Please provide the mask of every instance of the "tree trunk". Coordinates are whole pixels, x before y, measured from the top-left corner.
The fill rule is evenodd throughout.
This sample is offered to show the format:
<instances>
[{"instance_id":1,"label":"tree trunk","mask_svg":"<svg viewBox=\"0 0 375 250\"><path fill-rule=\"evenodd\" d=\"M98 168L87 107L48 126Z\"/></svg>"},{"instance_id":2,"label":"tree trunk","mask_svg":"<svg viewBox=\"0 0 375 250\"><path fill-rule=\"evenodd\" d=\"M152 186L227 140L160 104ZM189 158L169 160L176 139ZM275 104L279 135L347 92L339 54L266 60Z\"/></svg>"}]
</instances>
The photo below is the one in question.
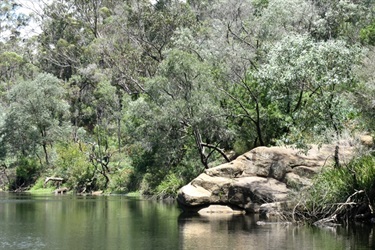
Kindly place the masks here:
<instances>
[{"instance_id":1,"label":"tree trunk","mask_svg":"<svg viewBox=\"0 0 375 250\"><path fill-rule=\"evenodd\" d=\"M43 149L45 156L46 165L49 166L49 159L47 150L47 146L46 143L43 143Z\"/></svg>"}]
</instances>

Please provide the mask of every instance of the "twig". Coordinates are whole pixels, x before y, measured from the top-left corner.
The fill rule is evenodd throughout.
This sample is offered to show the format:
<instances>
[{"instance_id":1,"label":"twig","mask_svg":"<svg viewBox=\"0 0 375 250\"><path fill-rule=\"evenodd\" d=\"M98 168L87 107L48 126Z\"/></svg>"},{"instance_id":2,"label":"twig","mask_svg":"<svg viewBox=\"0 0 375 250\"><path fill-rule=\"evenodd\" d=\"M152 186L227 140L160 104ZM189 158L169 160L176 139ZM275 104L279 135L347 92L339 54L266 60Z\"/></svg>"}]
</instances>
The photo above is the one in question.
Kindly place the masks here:
<instances>
[{"instance_id":1,"label":"twig","mask_svg":"<svg viewBox=\"0 0 375 250\"><path fill-rule=\"evenodd\" d=\"M347 198L346 202L342 203L337 203L334 205L339 205L336 209L328 218L324 218L317 221L312 224L316 226L317 226L326 224L332 222L337 222L337 216L339 212L340 211L341 211L344 206L356 205L358 203L352 202L350 202L350 201L353 196L366 192L363 190L359 190L354 193Z\"/></svg>"}]
</instances>

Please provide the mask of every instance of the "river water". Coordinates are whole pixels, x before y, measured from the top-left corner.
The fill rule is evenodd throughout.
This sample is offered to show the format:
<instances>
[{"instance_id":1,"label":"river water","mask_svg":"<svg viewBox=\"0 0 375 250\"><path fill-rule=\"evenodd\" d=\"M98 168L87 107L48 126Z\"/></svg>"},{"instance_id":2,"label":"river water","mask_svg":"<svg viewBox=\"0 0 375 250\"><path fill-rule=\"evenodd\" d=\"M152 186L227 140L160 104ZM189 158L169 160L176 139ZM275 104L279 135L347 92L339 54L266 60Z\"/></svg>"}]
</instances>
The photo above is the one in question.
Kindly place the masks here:
<instances>
[{"instance_id":1,"label":"river water","mask_svg":"<svg viewBox=\"0 0 375 250\"><path fill-rule=\"evenodd\" d=\"M342 227L321 229L316 227L298 226L273 223L269 224L259 225L257 216L184 216L174 203L167 203L123 196L84 197L80 196L34 196L26 194L18 194L0 193L0 249L11 249L86 250L124 249L134 250L143 249L147 250L204 249L228 249L232 250L253 249L320 249L375 249L374 226L357 226L349 228Z\"/></svg>"}]
</instances>

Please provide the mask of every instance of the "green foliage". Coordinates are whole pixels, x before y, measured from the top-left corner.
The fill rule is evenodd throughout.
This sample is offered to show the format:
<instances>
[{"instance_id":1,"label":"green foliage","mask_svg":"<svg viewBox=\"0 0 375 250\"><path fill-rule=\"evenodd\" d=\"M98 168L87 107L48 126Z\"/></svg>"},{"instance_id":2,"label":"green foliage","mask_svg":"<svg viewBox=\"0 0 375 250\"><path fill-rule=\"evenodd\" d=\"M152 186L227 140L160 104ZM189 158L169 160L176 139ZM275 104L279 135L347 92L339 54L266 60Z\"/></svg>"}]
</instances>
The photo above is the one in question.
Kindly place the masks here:
<instances>
[{"instance_id":1,"label":"green foliage","mask_svg":"<svg viewBox=\"0 0 375 250\"><path fill-rule=\"evenodd\" d=\"M39 44L39 50L38 57L40 62L40 67L42 70L50 73L61 79L68 80L75 74L80 66L85 64L87 60L88 54L84 53L85 49L95 37L91 30L86 26L92 21L94 25L97 25L97 20L90 15L92 11L88 8L72 11L72 1L53 1L46 5L43 11L44 16L42 24L42 28L43 32L38 36ZM82 1L75 1L76 8L81 7ZM81 14L83 19L77 20L77 19ZM86 4L90 5L91 1Z\"/></svg>"},{"instance_id":2,"label":"green foliage","mask_svg":"<svg viewBox=\"0 0 375 250\"><path fill-rule=\"evenodd\" d=\"M352 70L353 64L358 63L361 51L358 47L349 45L342 41L316 42L306 35L293 35L285 37L271 46L265 62L255 70L249 70L245 78L228 88L226 93L230 98L226 105L232 112L233 121L240 137L235 145L249 148L261 145L268 145L281 142L290 144L291 143L301 147L312 141L311 134L318 140L318 135L326 134L331 128L338 134L342 131L349 120L354 119L356 111L347 99L349 93L357 87L357 80Z\"/></svg>"},{"instance_id":3,"label":"green foliage","mask_svg":"<svg viewBox=\"0 0 375 250\"><path fill-rule=\"evenodd\" d=\"M53 193L53 191L57 188L53 186L49 182L46 187L44 184L44 180L46 179L39 177L41 178L38 178L34 185L27 191L33 194L49 194Z\"/></svg>"},{"instance_id":4,"label":"green foliage","mask_svg":"<svg viewBox=\"0 0 375 250\"><path fill-rule=\"evenodd\" d=\"M158 178L154 178L154 175L150 173L143 174L141 182L139 186L140 193L143 195L150 195L154 193L154 188L157 184L154 182L159 182L160 179Z\"/></svg>"},{"instance_id":5,"label":"green foliage","mask_svg":"<svg viewBox=\"0 0 375 250\"><path fill-rule=\"evenodd\" d=\"M187 151L192 150L199 152L207 164L213 157L209 160L202 148L203 143L210 143L218 146L226 144L230 138L230 132L227 127L224 114L220 107L220 93L213 93L215 81L212 76L210 66L200 61L196 55L180 50L172 50L161 64L157 75L146 82L148 96L141 97L130 104L128 124L133 126L126 128L136 139L135 143L145 150L142 158L148 159L139 166L135 165L136 169L140 167L150 170L155 167L155 173L160 172L162 177L172 168L178 167L185 157Z\"/></svg>"},{"instance_id":6,"label":"green foliage","mask_svg":"<svg viewBox=\"0 0 375 250\"><path fill-rule=\"evenodd\" d=\"M9 104L7 96L8 92L20 81L31 76L36 72L36 68L32 64L28 63L26 59L20 54L14 51L16 49L12 47L12 51L8 51L5 49L3 53L0 48L0 103Z\"/></svg>"},{"instance_id":7,"label":"green foliage","mask_svg":"<svg viewBox=\"0 0 375 250\"><path fill-rule=\"evenodd\" d=\"M354 182L353 190L364 190L371 202L375 202L375 181L374 183L375 177L375 159L374 155L367 155L357 159L356 159L349 163L347 167L353 176Z\"/></svg>"},{"instance_id":8,"label":"green foliage","mask_svg":"<svg viewBox=\"0 0 375 250\"><path fill-rule=\"evenodd\" d=\"M375 56L375 52L374 48L370 48L367 52L360 66L356 67L356 72L359 77L360 81L357 90L353 94L354 103L356 108L360 111L358 115L361 119L358 119L358 127L363 130L371 132L374 132L375 124L375 74L374 76L375 69L375 65L374 60Z\"/></svg>"},{"instance_id":9,"label":"green foliage","mask_svg":"<svg viewBox=\"0 0 375 250\"><path fill-rule=\"evenodd\" d=\"M155 195L160 198L165 198L170 196L174 198L177 194L178 189L182 187L186 183L186 179L182 178L176 173L170 172L165 174L165 173L160 172L158 173L147 173L143 175L139 188L142 195Z\"/></svg>"},{"instance_id":10,"label":"green foliage","mask_svg":"<svg viewBox=\"0 0 375 250\"><path fill-rule=\"evenodd\" d=\"M45 164L49 166L49 156L47 148L64 135L66 127L65 121L68 107L64 99L64 90L61 86L59 80L51 75L47 74L39 74L36 79L29 81L21 82L14 86L9 93L10 108L6 115L2 131L3 137L3 141L10 146L10 153L17 155L21 154L23 156L32 155L36 155L39 147L43 148L45 159Z\"/></svg>"},{"instance_id":11,"label":"green foliage","mask_svg":"<svg viewBox=\"0 0 375 250\"><path fill-rule=\"evenodd\" d=\"M349 197L359 190L363 190L364 193L356 196L351 199L351 201L362 203L370 202L373 206L375 203L375 159L374 155L365 155L351 161L346 165L339 168L328 168L323 170L323 172L316 176L312 186L307 192L307 194L304 198L307 202L307 209L311 212L318 213L325 213L335 205L346 202Z\"/></svg>"},{"instance_id":12,"label":"green foliage","mask_svg":"<svg viewBox=\"0 0 375 250\"><path fill-rule=\"evenodd\" d=\"M26 188L31 184L32 184L36 181L39 176L40 172L40 166L37 161L36 159L26 157L22 157L15 163L16 167L16 176L14 181L10 183L10 189L13 190L21 189Z\"/></svg>"},{"instance_id":13,"label":"green foliage","mask_svg":"<svg viewBox=\"0 0 375 250\"><path fill-rule=\"evenodd\" d=\"M131 177L133 173L132 169L128 167L123 168L111 173L112 178L110 183L108 187L108 190L112 193L128 193L129 191L129 184L131 180Z\"/></svg>"},{"instance_id":14,"label":"green foliage","mask_svg":"<svg viewBox=\"0 0 375 250\"><path fill-rule=\"evenodd\" d=\"M255 5L257 19L255 19L260 25L259 36L266 41L273 41L281 39L284 35L293 33L304 34L312 25L316 18L316 14L312 6L310 1L300 0L286 0L282 1L274 0L270 0L266 1L262 0L256 0L258 1L253 1Z\"/></svg>"},{"instance_id":15,"label":"green foliage","mask_svg":"<svg viewBox=\"0 0 375 250\"><path fill-rule=\"evenodd\" d=\"M72 143L68 144L59 144L57 150L58 158L56 161L56 167L55 172L56 176L62 177L66 182L67 187L74 190L78 192L94 190L98 190L98 187L96 185L97 180L95 178L95 169L93 165L89 162L88 157L89 150L85 144L81 143Z\"/></svg>"},{"instance_id":16,"label":"green foliage","mask_svg":"<svg viewBox=\"0 0 375 250\"><path fill-rule=\"evenodd\" d=\"M343 168L335 169L331 168L324 171L318 175L314 182L313 187L310 192L311 197L308 201L316 206L318 203L322 207L326 205L331 205L335 203L344 202L353 192L353 177L350 172L348 168Z\"/></svg>"},{"instance_id":17,"label":"green foliage","mask_svg":"<svg viewBox=\"0 0 375 250\"><path fill-rule=\"evenodd\" d=\"M375 22L368 26L362 29L361 28L360 35L361 43L370 45L375 46Z\"/></svg>"},{"instance_id":18,"label":"green foliage","mask_svg":"<svg viewBox=\"0 0 375 250\"><path fill-rule=\"evenodd\" d=\"M345 100L344 95L355 87L356 80L352 70L353 65L359 61L360 49L349 45L342 41L315 42L306 36L291 36L283 39L270 50L267 63L262 66L256 76L260 84L260 88L270 101L270 105L264 107L267 112L271 111L273 116L279 120L273 125L278 131L273 135L283 136L285 130L289 141L297 143L303 142L303 133L312 134L316 133L321 134L330 127L338 133L342 130L344 122L348 119L353 110Z\"/></svg>"},{"instance_id":19,"label":"green foliage","mask_svg":"<svg viewBox=\"0 0 375 250\"><path fill-rule=\"evenodd\" d=\"M237 131L238 139L236 140L235 147L236 153L242 153L252 148L260 145L262 146L271 144L273 139L283 133L282 121L283 115L278 108L276 103L272 101L272 97L260 82L259 80L254 77L251 71L242 82L232 86L227 93L230 98L226 104L229 109L233 111L232 116L234 127ZM239 149L238 146L242 146Z\"/></svg>"},{"instance_id":20,"label":"green foliage","mask_svg":"<svg viewBox=\"0 0 375 250\"><path fill-rule=\"evenodd\" d=\"M38 178L38 179L34 184L32 188L31 187L30 191L33 191L41 189L44 187L44 182L43 178Z\"/></svg>"},{"instance_id":21,"label":"green foliage","mask_svg":"<svg viewBox=\"0 0 375 250\"><path fill-rule=\"evenodd\" d=\"M170 173L165 177L157 187L156 190L156 194L160 197L164 198L164 197L172 195L172 196L176 196L179 189L180 188L184 185L184 181L173 173Z\"/></svg>"},{"instance_id":22,"label":"green foliage","mask_svg":"<svg viewBox=\"0 0 375 250\"><path fill-rule=\"evenodd\" d=\"M263 10L263 9L267 8L268 5L270 1L268 0L253 0L252 3L253 4L255 8L255 13L253 14L257 15L261 15L261 14Z\"/></svg>"},{"instance_id":23,"label":"green foliage","mask_svg":"<svg viewBox=\"0 0 375 250\"><path fill-rule=\"evenodd\" d=\"M337 39L343 39L353 44L358 42L358 34L360 27L369 20L373 16L372 9L373 7L371 1L363 1L359 2L335 0L323 0L319 1L315 1L314 6L316 9L317 16L310 33L316 38L320 40Z\"/></svg>"}]
</instances>

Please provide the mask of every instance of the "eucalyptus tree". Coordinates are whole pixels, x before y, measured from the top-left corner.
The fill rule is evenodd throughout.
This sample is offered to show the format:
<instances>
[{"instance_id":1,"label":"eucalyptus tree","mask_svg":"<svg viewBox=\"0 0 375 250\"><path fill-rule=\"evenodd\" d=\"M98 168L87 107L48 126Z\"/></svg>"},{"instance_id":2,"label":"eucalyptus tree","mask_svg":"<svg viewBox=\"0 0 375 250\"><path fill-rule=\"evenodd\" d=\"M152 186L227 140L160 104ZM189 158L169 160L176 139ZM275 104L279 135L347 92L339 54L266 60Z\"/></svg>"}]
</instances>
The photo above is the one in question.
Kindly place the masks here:
<instances>
[{"instance_id":1,"label":"eucalyptus tree","mask_svg":"<svg viewBox=\"0 0 375 250\"><path fill-rule=\"evenodd\" d=\"M84 40L88 35L86 30L79 31L81 27L78 22L74 17L74 6L72 3L65 1L54 1L49 5L45 6L41 27L42 31L38 38L39 46L40 67L45 71L53 74L62 79L68 80L76 71L81 64L81 57L84 47L88 42Z\"/></svg>"},{"instance_id":2,"label":"eucalyptus tree","mask_svg":"<svg viewBox=\"0 0 375 250\"><path fill-rule=\"evenodd\" d=\"M45 5L43 11L43 15L41 18L41 24L42 32L39 36L39 47L40 65L46 71L52 73L58 77L67 80L73 75L77 73L78 69L93 63L98 63L97 57L91 57L90 46L94 41L100 37L102 27L105 20L111 12L111 8L114 8L114 1L98 0L55 0L50 3Z\"/></svg>"},{"instance_id":3,"label":"eucalyptus tree","mask_svg":"<svg viewBox=\"0 0 375 250\"><path fill-rule=\"evenodd\" d=\"M227 116L232 119L232 127L238 131L237 144L247 144L238 151L242 152L254 146L268 144L274 135L268 135L263 138L261 130L269 123L260 120L268 110L260 105L261 95L257 80L252 76L267 60L267 55L273 44L290 33L306 33L316 17L314 7L310 2L302 0L274 1L266 1L244 0L239 1L228 0L224 1L205 1L198 3L192 1L194 11L200 15L205 20L201 24L200 32L191 32L189 39L185 39L185 47L197 44L193 49L202 59L210 62L216 67L215 72L222 79L216 88L226 95L226 99L222 104L227 110ZM203 15L198 8L210 2L210 6ZM249 121L252 125L250 129L244 125ZM241 111L245 110L255 110L247 114ZM269 102L264 97L262 102Z\"/></svg>"},{"instance_id":4,"label":"eucalyptus tree","mask_svg":"<svg viewBox=\"0 0 375 250\"><path fill-rule=\"evenodd\" d=\"M6 51L2 53L0 53L0 95L4 97L0 102L7 100L4 96L10 89L13 84L17 79L21 72L22 75L22 73L26 63L24 59L20 55L15 52Z\"/></svg>"},{"instance_id":5,"label":"eucalyptus tree","mask_svg":"<svg viewBox=\"0 0 375 250\"><path fill-rule=\"evenodd\" d=\"M114 171L110 167L110 163L112 163L112 155L116 152L121 153L121 129L120 124L122 112L121 101L117 92L117 89L107 81L100 81L94 93L94 104L96 116L96 121L92 137L94 142L89 157L91 164L96 168L94 169L104 177L104 188L107 188L110 181L109 173ZM117 145L115 144L115 140L111 138L116 138L117 134Z\"/></svg>"},{"instance_id":6,"label":"eucalyptus tree","mask_svg":"<svg viewBox=\"0 0 375 250\"><path fill-rule=\"evenodd\" d=\"M353 93L355 97L354 99L357 107L361 111L360 113L362 120L360 124L361 128L369 132L374 133L375 123L375 72L375 51L374 47L370 47L367 52L362 62L356 69L356 73L358 74L360 81L359 88Z\"/></svg>"},{"instance_id":7,"label":"eucalyptus tree","mask_svg":"<svg viewBox=\"0 0 375 250\"><path fill-rule=\"evenodd\" d=\"M361 51L357 46L350 46L343 41L335 40L317 42L305 35L290 35L278 42L270 51L267 57L267 62L254 74L258 82L258 87L269 102L266 108L274 118L272 129L279 130L278 134L291 142L303 143L306 135L321 134L331 128L339 135L350 115L355 111L345 98L345 94L351 91L356 87L357 81L353 71L353 66L359 63Z\"/></svg>"},{"instance_id":8,"label":"eucalyptus tree","mask_svg":"<svg viewBox=\"0 0 375 250\"><path fill-rule=\"evenodd\" d=\"M66 118L68 106L64 99L64 89L58 79L48 74L40 74L33 80L23 81L14 86L9 92L9 97L10 104L9 111L6 113L1 133L2 137L2 143L9 145L9 154L22 157L38 157L41 163L43 163L42 157L45 165L49 167L50 163L49 150L56 141L63 136L66 128ZM39 154L40 150L44 153L44 158Z\"/></svg>"},{"instance_id":9,"label":"eucalyptus tree","mask_svg":"<svg viewBox=\"0 0 375 250\"><path fill-rule=\"evenodd\" d=\"M201 60L197 54L178 49L173 49L168 52L165 59L160 65L156 75L145 82L146 93L133 102L129 103L126 126L134 141L132 143L138 147L142 148L143 158L147 157L147 161L142 161L138 171L151 173L154 179L162 180L170 173L177 173L180 179L199 173L202 169L210 167L212 162L220 158L225 161L229 160L225 151L232 137L231 131L227 123L226 116L220 105L222 98L221 92L217 90L214 69L210 64Z\"/></svg>"},{"instance_id":10,"label":"eucalyptus tree","mask_svg":"<svg viewBox=\"0 0 375 250\"><path fill-rule=\"evenodd\" d=\"M237 129L242 138L238 138L238 142L247 144L246 148L274 143L281 138L296 142L302 138L300 132L305 131L305 135L324 130L329 127L339 132L344 120L352 110L344 93L351 92L347 88L352 88L355 81L351 68L358 60L360 53L359 48L349 45L358 41L358 32L363 25L369 22L373 5L370 1L361 2L351 1L308 1L302 0L272 1L251 0L231 1L216 1L206 17L206 25L211 28L207 40L201 39L205 50L210 52L211 59L216 58L215 63L220 65L221 75L227 84L218 86L228 97L224 104L230 110L229 117L233 117L233 127ZM302 118L302 114L316 114L310 118ZM313 100L320 100L321 106L317 107ZM276 48L282 44L285 50L280 51ZM300 125L302 121L309 121L311 124ZM201 47L198 54L206 55ZM340 40L332 41L341 38L348 43L344 43ZM291 79L285 81L287 73ZM290 93L281 98L285 91ZM335 51L335 45L341 52ZM312 71L306 74L308 67ZM335 79L339 82L330 84ZM290 86L280 89L280 86ZM332 54L335 60L330 59ZM312 86L317 89L315 93ZM301 85L304 81L309 82ZM324 78L326 83L322 84ZM277 68L281 69L276 73Z\"/></svg>"},{"instance_id":11,"label":"eucalyptus tree","mask_svg":"<svg viewBox=\"0 0 375 250\"><path fill-rule=\"evenodd\" d=\"M2 0L0 3L0 43L5 41L9 41L14 40L18 38L20 34L20 28L27 24L29 18L25 15L16 11L20 5L15 1L13 0Z\"/></svg>"},{"instance_id":12,"label":"eucalyptus tree","mask_svg":"<svg viewBox=\"0 0 375 250\"><path fill-rule=\"evenodd\" d=\"M69 0L66 2L71 2L74 6L74 17L76 21L80 23L82 27L88 31L95 38L99 38L101 35L103 24L106 18L111 15L111 12L116 8L116 4L123 1L103 0Z\"/></svg>"},{"instance_id":13,"label":"eucalyptus tree","mask_svg":"<svg viewBox=\"0 0 375 250\"><path fill-rule=\"evenodd\" d=\"M86 67L79 69L76 75L73 75L66 85L68 98L70 105L70 119L73 131L73 143L61 148L63 153L74 149L74 142L85 146L86 150L83 150L82 154L88 154L87 160L92 165L90 168L93 175L88 179L97 178L100 174L105 180L103 186L107 187L109 180L110 165L112 165L112 155L121 151L122 143L121 125L122 105L121 94L117 88L111 84L109 74L105 74L108 70L98 68L97 64L91 64ZM82 139L79 134L84 130L87 135ZM92 182L90 181L80 180L85 185Z\"/></svg>"},{"instance_id":14,"label":"eucalyptus tree","mask_svg":"<svg viewBox=\"0 0 375 250\"><path fill-rule=\"evenodd\" d=\"M31 73L30 65L24 55L24 48L22 47L20 33L22 28L27 25L29 19L26 15L19 12L16 10L20 7L19 4L12 0L6 0L0 2L0 93L9 89L12 84L18 77L31 75L27 72L29 67Z\"/></svg>"},{"instance_id":15,"label":"eucalyptus tree","mask_svg":"<svg viewBox=\"0 0 375 250\"><path fill-rule=\"evenodd\" d=\"M194 16L186 4L180 1L159 1L154 5L148 0L141 1L125 1L115 9L110 17L106 19L105 28L103 32L103 36L97 44L96 51L100 51L102 60L104 66L112 69L113 78L112 82L129 94L144 92L143 79L154 76L159 65L165 58L164 52L171 47L171 39L174 33L179 27L190 26L194 26L196 22Z\"/></svg>"}]
</instances>

